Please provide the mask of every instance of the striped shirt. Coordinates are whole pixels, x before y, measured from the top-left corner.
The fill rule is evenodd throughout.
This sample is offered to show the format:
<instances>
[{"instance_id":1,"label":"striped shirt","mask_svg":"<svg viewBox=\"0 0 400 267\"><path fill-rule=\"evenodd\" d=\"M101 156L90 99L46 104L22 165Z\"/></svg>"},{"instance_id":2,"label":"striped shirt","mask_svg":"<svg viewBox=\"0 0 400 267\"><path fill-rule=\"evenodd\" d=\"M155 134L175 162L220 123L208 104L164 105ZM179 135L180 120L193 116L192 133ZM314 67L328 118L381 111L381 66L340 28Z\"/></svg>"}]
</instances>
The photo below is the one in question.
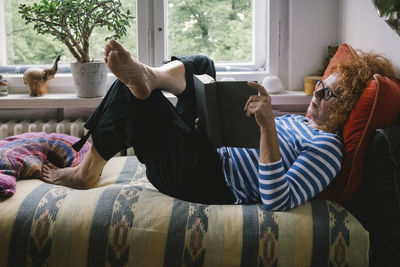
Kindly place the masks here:
<instances>
[{"instance_id":1,"label":"striped shirt","mask_svg":"<svg viewBox=\"0 0 400 267\"><path fill-rule=\"evenodd\" d=\"M322 191L333 179L339 171L343 154L343 145L342 140L338 135L313 128L305 124L307 117L295 115L286 115L275 119L279 142L281 160L266 164L259 164L259 149L224 147L217 149L221 159L226 181L236 198L236 204L262 202L265 210L286 210L302 204Z\"/></svg>"}]
</instances>

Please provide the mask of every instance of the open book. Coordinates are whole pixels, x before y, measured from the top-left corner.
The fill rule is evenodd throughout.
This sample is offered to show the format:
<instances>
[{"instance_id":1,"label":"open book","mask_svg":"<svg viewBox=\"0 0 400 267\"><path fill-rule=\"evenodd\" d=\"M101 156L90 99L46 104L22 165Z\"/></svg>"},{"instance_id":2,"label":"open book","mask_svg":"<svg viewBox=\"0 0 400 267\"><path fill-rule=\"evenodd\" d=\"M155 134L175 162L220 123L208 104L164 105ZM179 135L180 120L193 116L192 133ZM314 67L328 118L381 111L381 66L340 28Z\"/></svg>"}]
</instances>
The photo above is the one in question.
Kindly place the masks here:
<instances>
[{"instance_id":1,"label":"open book","mask_svg":"<svg viewBox=\"0 0 400 267\"><path fill-rule=\"evenodd\" d=\"M194 75L194 81L197 106L200 122L200 130L208 139L213 146L217 148L222 146L237 147L258 148L260 139L260 131L254 117L247 118L244 109L245 104L251 95L257 95L257 90L247 85L247 81L216 81L208 75Z\"/></svg>"}]
</instances>

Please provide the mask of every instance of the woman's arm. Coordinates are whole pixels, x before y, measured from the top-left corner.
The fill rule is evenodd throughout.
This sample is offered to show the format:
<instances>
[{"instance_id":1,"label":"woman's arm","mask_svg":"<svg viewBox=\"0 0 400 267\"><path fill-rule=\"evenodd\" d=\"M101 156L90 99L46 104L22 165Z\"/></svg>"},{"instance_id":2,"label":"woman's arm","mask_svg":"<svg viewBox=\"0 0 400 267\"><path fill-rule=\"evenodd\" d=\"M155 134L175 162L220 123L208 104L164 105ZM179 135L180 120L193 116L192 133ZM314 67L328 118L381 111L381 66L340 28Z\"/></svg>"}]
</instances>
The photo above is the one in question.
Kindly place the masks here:
<instances>
[{"instance_id":1,"label":"woman's arm","mask_svg":"<svg viewBox=\"0 0 400 267\"><path fill-rule=\"evenodd\" d=\"M340 163L342 156L341 145L337 140L332 137L328 137L318 140L299 155L290 168L285 173L280 153L278 137L274 118L271 105L270 97L263 87L256 83L249 82L249 85L255 88L259 92L259 96L251 96L247 102L245 108L247 116L254 115L257 122L260 128L260 152L258 176L260 196L265 210L285 210L300 205L320 192L333 180L340 168Z\"/></svg>"},{"instance_id":2,"label":"woman's arm","mask_svg":"<svg viewBox=\"0 0 400 267\"><path fill-rule=\"evenodd\" d=\"M245 106L246 115L249 117L254 114L256 121L260 128L260 151L258 176L259 184L259 190L264 209L271 210L275 210L281 208L285 208L289 198L289 184L286 178L280 154L278 137L271 104L271 99L265 88L260 84L252 82L248 82L249 85L257 90L259 94L250 97Z\"/></svg>"},{"instance_id":3,"label":"woman's arm","mask_svg":"<svg viewBox=\"0 0 400 267\"><path fill-rule=\"evenodd\" d=\"M298 206L304 203L325 189L334 178L339 171L342 157L341 145L332 137L319 140L315 140L315 144L309 144L305 150L301 152L288 170L285 171L282 160L273 163L265 164L259 164L258 176L260 195L264 209L269 210L284 210Z\"/></svg>"}]
</instances>

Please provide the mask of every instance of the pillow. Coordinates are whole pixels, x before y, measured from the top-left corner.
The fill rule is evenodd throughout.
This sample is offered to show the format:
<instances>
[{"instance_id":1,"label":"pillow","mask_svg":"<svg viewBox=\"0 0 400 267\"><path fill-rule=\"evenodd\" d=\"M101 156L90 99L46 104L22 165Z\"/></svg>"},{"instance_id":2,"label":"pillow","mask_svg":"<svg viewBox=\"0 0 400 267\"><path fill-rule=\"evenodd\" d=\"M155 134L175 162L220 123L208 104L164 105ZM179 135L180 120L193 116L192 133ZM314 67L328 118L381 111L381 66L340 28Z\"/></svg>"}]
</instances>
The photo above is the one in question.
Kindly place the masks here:
<instances>
[{"instance_id":1,"label":"pillow","mask_svg":"<svg viewBox=\"0 0 400 267\"><path fill-rule=\"evenodd\" d=\"M338 65L341 61L350 60L350 59L358 57L358 56L355 50L349 45L345 43L342 43L338 48L337 52L335 54L332 58L327 67L321 79L322 80L324 80L336 71Z\"/></svg>"},{"instance_id":2,"label":"pillow","mask_svg":"<svg viewBox=\"0 0 400 267\"><path fill-rule=\"evenodd\" d=\"M337 52L335 54L330 61L321 79L321 80L325 80L327 78L333 73L336 71L338 64L339 63L344 60L350 60L353 58L358 57L358 56L355 50L349 45L345 43L342 43L338 48ZM307 112L306 117L310 117ZM310 105L312 105L312 102L310 102Z\"/></svg>"},{"instance_id":3,"label":"pillow","mask_svg":"<svg viewBox=\"0 0 400 267\"><path fill-rule=\"evenodd\" d=\"M21 179L29 179L40 178L42 175L42 165L46 160L58 167L70 167L75 166L81 162L90 147L90 143L86 143L84 147L78 153L71 147L79 138L63 134L54 133L48 134L41 132L27 133L6 138L0 141L0 196L4 196L8 197L13 195L16 191L16 180Z\"/></svg>"},{"instance_id":4,"label":"pillow","mask_svg":"<svg viewBox=\"0 0 400 267\"><path fill-rule=\"evenodd\" d=\"M362 180L363 163L366 150L369 143L375 130L389 125L397 120L400 114L400 86L399 81L390 79L376 74L373 79L369 84L361 96L344 127L343 133L344 149L344 154L340 171L330 185L322 192L317 196L320 198L328 199L340 202L350 199L357 191ZM324 80L336 71L338 65L341 61L350 60L358 56L354 49L350 45L343 43L339 47L336 53L328 65L322 78Z\"/></svg>"},{"instance_id":5,"label":"pillow","mask_svg":"<svg viewBox=\"0 0 400 267\"><path fill-rule=\"evenodd\" d=\"M367 148L376 129L385 127L393 123L399 118L400 112L400 81L375 74L373 79L367 86L354 109L351 113L348 120L344 126L343 135L344 146L345 150L341 168L338 174L333 181L319 196L321 198L330 199L340 202L346 200L350 200L356 193L361 183L363 174L363 166L364 158Z\"/></svg>"}]
</instances>

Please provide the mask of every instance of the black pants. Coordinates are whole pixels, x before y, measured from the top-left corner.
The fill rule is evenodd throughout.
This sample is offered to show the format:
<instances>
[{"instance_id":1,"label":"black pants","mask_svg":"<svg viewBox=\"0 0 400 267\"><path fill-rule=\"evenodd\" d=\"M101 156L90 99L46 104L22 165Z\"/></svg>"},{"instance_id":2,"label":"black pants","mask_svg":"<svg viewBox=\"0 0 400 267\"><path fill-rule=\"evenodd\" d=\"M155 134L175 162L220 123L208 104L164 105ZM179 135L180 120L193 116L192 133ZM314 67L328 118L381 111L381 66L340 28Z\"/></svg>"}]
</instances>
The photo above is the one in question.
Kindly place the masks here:
<instances>
[{"instance_id":1,"label":"black pants","mask_svg":"<svg viewBox=\"0 0 400 267\"><path fill-rule=\"evenodd\" d=\"M119 151L125 148L133 147L139 161L146 165L147 178L159 191L176 198L194 202L209 204L231 204L235 202L235 198L226 184L222 170L221 162L217 153L203 137L194 128L194 122L197 117L193 79L193 74L207 74L215 78L215 68L212 60L203 56L191 56L189 57L173 57L172 60L179 60L185 65L186 88L178 97L176 108L166 99L160 90L154 90L148 99L142 100L135 98L128 88L119 80L114 83L100 105L87 121L85 127L90 130L95 148L104 159L108 160Z\"/></svg>"}]
</instances>

